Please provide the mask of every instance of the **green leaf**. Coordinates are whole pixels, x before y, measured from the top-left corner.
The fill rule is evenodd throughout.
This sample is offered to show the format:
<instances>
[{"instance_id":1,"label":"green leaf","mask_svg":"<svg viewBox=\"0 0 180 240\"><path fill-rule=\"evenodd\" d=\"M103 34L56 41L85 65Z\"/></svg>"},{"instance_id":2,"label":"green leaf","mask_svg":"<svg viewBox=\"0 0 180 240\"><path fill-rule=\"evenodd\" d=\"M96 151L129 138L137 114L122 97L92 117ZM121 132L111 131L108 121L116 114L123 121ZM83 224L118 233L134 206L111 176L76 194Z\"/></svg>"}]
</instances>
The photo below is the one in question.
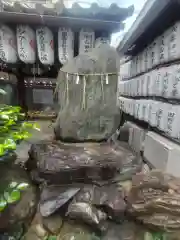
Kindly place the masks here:
<instances>
[{"instance_id":1,"label":"green leaf","mask_svg":"<svg viewBox=\"0 0 180 240\"><path fill-rule=\"evenodd\" d=\"M18 116L16 114L13 118L14 121L17 121L18 120Z\"/></svg>"},{"instance_id":2,"label":"green leaf","mask_svg":"<svg viewBox=\"0 0 180 240\"><path fill-rule=\"evenodd\" d=\"M8 127L6 126L2 126L4 127L0 127L0 132L4 132L3 133L8 131Z\"/></svg>"},{"instance_id":3,"label":"green leaf","mask_svg":"<svg viewBox=\"0 0 180 240\"><path fill-rule=\"evenodd\" d=\"M24 122L22 125L23 128L26 129L34 129L40 131L40 126L36 123Z\"/></svg>"},{"instance_id":4,"label":"green leaf","mask_svg":"<svg viewBox=\"0 0 180 240\"><path fill-rule=\"evenodd\" d=\"M16 148L16 142L15 144L14 140L10 139L6 139L4 143L5 148L8 149L15 150Z\"/></svg>"},{"instance_id":5,"label":"green leaf","mask_svg":"<svg viewBox=\"0 0 180 240\"><path fill-rule=\"evenodd\" d=\"M33 124L33 129L38 130L36 131L40 131L40 126L36 123Z\"/></svg>"},{"instance_id":6,"label":"green leaf","mask_svg":"<svg viewBox=\"0 0 180 240\"><path fill-rule=\"evenodd\" d=\"M157 233L154 232L154 233L149 234L152 236L152 240L164 240L165 238L164 239L165 235L164 233L157 232L159 233L155 232Z\"/></svg>"},{"instance_id":7,"label":"green leaf","mask_svg":"<svg viewBox=\"0 0 180 240\"><path fill-rule=\"evenodd\" d=\"M16 189L21 190L26 190L29 186L29 184L27 183L20 183L16 188Z\"/></svg>"},{"instance_id":8,"label":"green leaf","mask_svg":"<svg viewBox=\"0 0 180 240\"><path fill-rule=\"evenodd\" d=\"M0 156L3 156L5 153L4 145L2 144L0 144Z\"/></svg>"},{"instance_id":9,"label":"green leaf","mask_svg":"<svg viewBox=\"0 0 180 240\"><path fill-rule=\"evenodd\" d=\"M5 120L9 120L9 116L6 114L2 114L1 113L0 118Z\"/></svg>"},{"instance_id":10,"label":"green leaf","mask_svg":"<svg viewBox=\"0 0 180 240\"><path fill-rule=\"evenodd\" d=\"M33 124L28 122L24 122L22 125L23 128L33 128Z\"/></svg>"},{"instance_id":11,"label":"green leaf","mask_svg":"<svg viewBox=\"0 0 180 240\"><path fill-rule=\"evenodd\" d=\"M24 117L25 117L25 113L19 113L19 116Z\"/></svg>"},{"instance_id":12,"label":"green leaf","mask_svg":"<svg viewBox=\"0 0 180 240\"><path fill-rule=\"evenodd\" d=\"M5 191L4 196L8 203L14 203L20 200L21 194L19 190L14 190L11 192L6 192Z\"/></svg>"},{"instance_id":13,"label":"green leaf","mask_svg":"<svg viewBox=\"0 0 180 240\"><path fill-rule=\"evenodd\" d=\"M21 133L22 139L27 139L31 137L31 135L28 131L24 131Z\"/></svg>"},{"instance_id":14,"label":"green leaf","mask_svg":"<svg viewBox=\"0 0 180 240\"><path fill-rule=\"evenodd\" d=\"M2 212L5 208L7 205L7 203L3 197L1 197L0 200L0 212Z\"/></svg>"},{"instance_id":15,"label":"green leaf","mask_svg":"<svg viewBox=\"0 0 180 240\"><path fill-rule=\"evenodd\" d=\"M24 138L23 137L21 133L17 132L13 132L12 134L12 138L16 141L16 140L20 140Z\"/></svg>"},{"instance_id":16,"label":"green leaf","mask_svg":"<svg viewBox=\"0 0 180 240\"><path fill-rule=\"evenodd\" d=\"M11 182L9 186L9 188L12 188L10 189L17 187L18 183L16 182Z\"/></svg>"},{"instance_id":17,"label":"green leaf","mask_svg":"<svg viewBox=\"0 0 180 240\"><path fill-rule=\"evenodd\" d=\"M11 126L15 124L15 121L13 119L9 119L7 123L6 122L6 126Z\"/></svg>"}]
</instances>

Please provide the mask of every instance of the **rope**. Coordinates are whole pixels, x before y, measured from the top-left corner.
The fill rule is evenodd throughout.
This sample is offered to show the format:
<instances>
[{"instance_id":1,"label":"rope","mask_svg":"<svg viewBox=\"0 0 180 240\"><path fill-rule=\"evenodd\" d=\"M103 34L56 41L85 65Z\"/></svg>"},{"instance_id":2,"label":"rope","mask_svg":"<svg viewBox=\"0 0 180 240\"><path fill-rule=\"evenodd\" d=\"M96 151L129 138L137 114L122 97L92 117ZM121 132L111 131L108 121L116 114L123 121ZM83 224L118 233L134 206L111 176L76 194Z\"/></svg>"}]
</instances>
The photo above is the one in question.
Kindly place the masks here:
<instances>
[{"instance_id":1,"label":"rope","mask_svg":"<svg viewBox=\"0 0 180 240\"><path fill-rule=\"evenodd\" d=\"M83 95L82 106L83 111L84 110L86 106L86 76L84 76L83 79Z\"/></svg>"},{"instance_id":2,"label":"rope","mask_svg":"<svg viewBox=\"0 0 180 240\"><path fill-rule=\"evenodd\" d=\"M101 75L101 84L102 96L103 103L105 98L104 97L104 88L103 79L103 75Z\"/></svg>"},{"instance_id":3,"label":"rope","mask_svg":"<svg viewBox=\"0 0 180 240\"><path fill-rule=\"evenodd\" d=\"M115 72L109 73L91 73L87 74L75 73L68 73L61 70L62 73L65 73L71 75L75 76L73 75L80 76L105 76L114 75L119 76L119 73Z\"/></svg>"},{"instance_id":4,"label":"rope","mask_svg":"<svg viewBox=\"0 0 180 240\"><path fill-rule=\"evenodd\" d=\"M67 72L66 79L67 77L66 86L66 104L69 105L69 77Z\"/></svg>"}]
</instances>

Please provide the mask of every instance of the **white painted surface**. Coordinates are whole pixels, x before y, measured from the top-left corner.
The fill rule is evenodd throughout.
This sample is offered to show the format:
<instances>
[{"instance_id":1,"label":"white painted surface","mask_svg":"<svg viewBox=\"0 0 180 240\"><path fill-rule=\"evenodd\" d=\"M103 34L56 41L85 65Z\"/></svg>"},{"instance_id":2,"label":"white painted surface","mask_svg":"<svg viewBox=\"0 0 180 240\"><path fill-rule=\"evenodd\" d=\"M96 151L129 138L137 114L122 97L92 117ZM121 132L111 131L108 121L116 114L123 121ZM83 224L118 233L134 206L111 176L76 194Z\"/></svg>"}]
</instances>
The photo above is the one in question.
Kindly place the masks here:
<instances>
[{"instance_id":1,"label":"white painted surface","mask_svg":"<svg viewBox=\"0 0 180 240\"><path fill-rule=\"evenodd\" d=\"M159 169L175 176L180 177L180 146L177 144L153 132L148 132L146 135L144 149L144 157L151 165L157 169Z\"/></svg>"}]
</instances>

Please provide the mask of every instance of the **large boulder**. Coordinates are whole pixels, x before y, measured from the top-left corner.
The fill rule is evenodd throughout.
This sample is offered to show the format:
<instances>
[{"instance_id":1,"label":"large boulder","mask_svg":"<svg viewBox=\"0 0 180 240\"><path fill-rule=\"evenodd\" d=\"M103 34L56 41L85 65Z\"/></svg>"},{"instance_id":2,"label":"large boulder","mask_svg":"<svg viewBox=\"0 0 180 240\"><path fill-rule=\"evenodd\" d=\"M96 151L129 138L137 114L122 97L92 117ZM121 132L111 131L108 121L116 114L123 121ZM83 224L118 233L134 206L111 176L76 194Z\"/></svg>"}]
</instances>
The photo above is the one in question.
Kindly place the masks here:
<instances>
[{"instance_id":1,"label":"large boulder","mask_svg":"<svg viewBox=\"0 0 180 240\"><path fill-rule=\"evenodd\" d=\"M30 171L32 176L36 182L40 183L45 181L50 184L63 184L75 182L81 182L85 183L105 181L110 180L121 174L121 169L124 175L129 174L133 170L137 169L137 159L135 155L129 150L119 145L117 146L106 143L66 144L61 142L53 141L41 141L38 143L32 145L29 153L30 157L26 167Z\"/></svg>"},{"instance_id":2,"label":"large boulder","mask_svg":"<svg viewBox=\"0 0 180 240\"><path fill-rule=\"evenodd\" d=\"M60 107L58 117L55 124L55 135L57 139L68 141L98 141L107 139L115 132L119 125L120 121L120 112L117 106L116 108L117 92L117 85L119 70L119 58L116 50L108 45L104 44L85 55L80 55L70 61L62 67L59 73L57 81L57 91ZM79 73L79 81L77 75Z\"/></svg>"},{"instance_id":3,"label":"large boulder","mask_svg":"<svg viewBox=\"0 0 180 240\"><path fill-rule=\"evenodd\" d=\"M15 225L23 224L26 228L31 220L35 212L36 208L36 192L34 188L31 184L27 175L25 171L17 166L10 167L8 166L1 166L0 175L0 182L1 186L0 190L0 231L4 231L10 229Z\"/></svg>"}]
</instances>

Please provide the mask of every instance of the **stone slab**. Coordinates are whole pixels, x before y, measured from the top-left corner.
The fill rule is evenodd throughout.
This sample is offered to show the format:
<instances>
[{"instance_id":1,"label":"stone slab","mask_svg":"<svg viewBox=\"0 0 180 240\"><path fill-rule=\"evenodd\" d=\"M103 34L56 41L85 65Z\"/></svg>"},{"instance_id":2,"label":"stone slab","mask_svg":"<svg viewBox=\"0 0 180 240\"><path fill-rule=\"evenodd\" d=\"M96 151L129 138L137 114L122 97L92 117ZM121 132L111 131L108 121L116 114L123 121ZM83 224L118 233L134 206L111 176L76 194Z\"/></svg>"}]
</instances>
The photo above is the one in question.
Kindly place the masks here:
<instances>
[{"instance_id":1,"label":"stone slab","mask_svg":"<svg viewBox=\"0 0 180 240\"><path fill-rule=\"evenodd\" d=\"M164 171L177 177L180 177L180 147L179 145L164 137L156 133L152 132L148 132L145 139L144 152L144 158L155 168Z\"/></svg>"}]
</instances>

